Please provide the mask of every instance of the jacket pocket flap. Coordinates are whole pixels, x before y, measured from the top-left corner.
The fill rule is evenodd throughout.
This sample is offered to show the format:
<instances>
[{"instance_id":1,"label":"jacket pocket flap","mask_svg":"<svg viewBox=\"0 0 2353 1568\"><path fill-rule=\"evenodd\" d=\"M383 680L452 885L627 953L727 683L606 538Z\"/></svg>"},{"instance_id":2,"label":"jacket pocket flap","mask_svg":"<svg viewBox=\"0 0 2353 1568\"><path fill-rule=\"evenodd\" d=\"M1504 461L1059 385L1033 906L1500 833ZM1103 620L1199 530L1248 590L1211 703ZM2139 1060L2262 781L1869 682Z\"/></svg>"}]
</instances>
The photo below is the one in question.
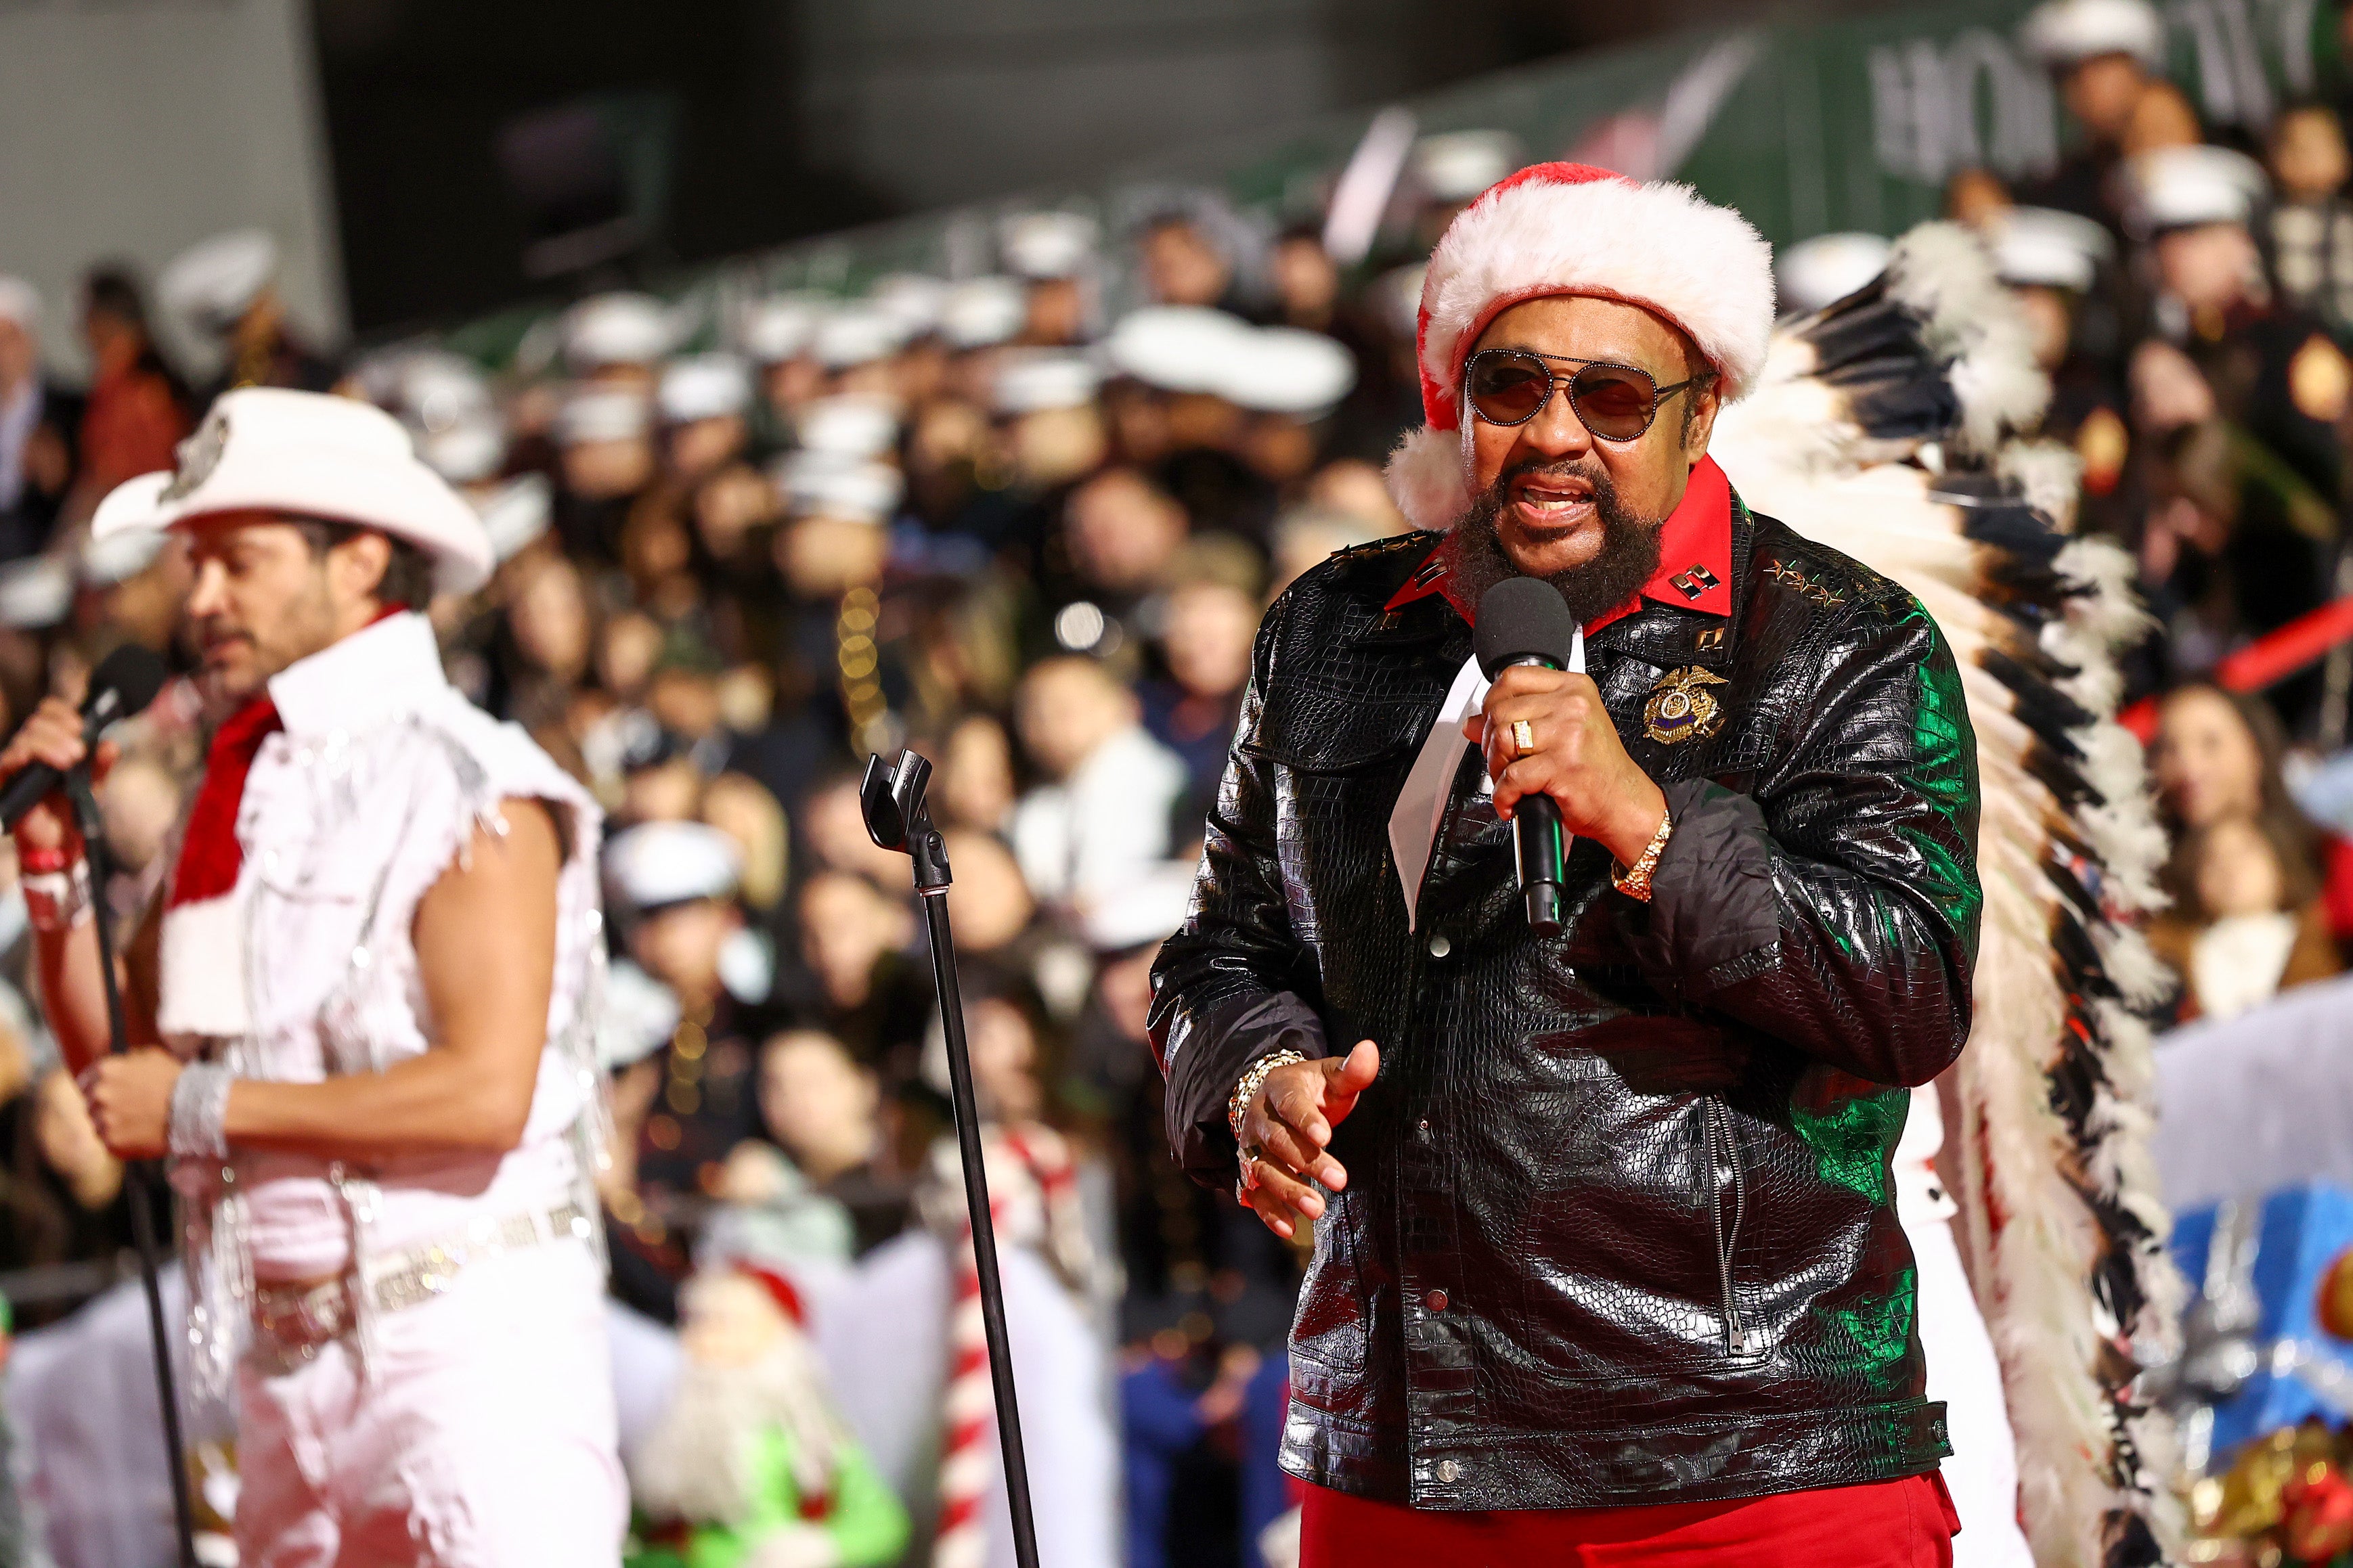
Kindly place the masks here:
<instances>
[{"instance_id":1,"label":"jacket pocket flap","mask_svg":"<svg viewBox=\"0 0 2353 1568\"><path fill-rule=\"evenodd\" d=\"M1329 691L1278 684L1268 691L1255 727L1239 742L1242 751L1303 773L1339 773L1362 768L1398 756L1419 744L1432 719L1435 704L1420 700L1364 700Z\"/></svg>"}]
</instances>

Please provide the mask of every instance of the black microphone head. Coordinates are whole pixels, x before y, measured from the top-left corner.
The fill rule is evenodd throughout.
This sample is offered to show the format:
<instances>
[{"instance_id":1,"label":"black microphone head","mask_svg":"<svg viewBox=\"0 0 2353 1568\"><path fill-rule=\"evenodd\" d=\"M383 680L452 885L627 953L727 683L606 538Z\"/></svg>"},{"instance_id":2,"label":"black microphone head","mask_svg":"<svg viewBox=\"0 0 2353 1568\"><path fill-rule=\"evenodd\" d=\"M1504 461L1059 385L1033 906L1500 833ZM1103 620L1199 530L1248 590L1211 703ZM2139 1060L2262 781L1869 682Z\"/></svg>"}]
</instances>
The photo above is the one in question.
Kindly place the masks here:
<instances>
[{"instance_id":1,"label":"black microphone head","mask_svg":"<svg viewBox=\"0 0 2353 1568\"><path fill-rule=\"evenodd\" d=\"M1482 673L1492 681L1500 670L1516 659L1533 656L1560 669L1568 667L1578 624L1556 587L1539 577L1519 576L1504 579L1487 590L1479 603L1473 646Z\"/></svg>"},{"instance_id":2,"label":"black microphone head","mask_svg":"<svg viewBox=\"0 0 2353 1568\"><path fill-rule=\"evenodd\" d=\"M111 723L141 711L154 700L168 677L163 659L146 647L126 642L103 659L92 673L83 711L103 723Z\"/></svg>"}]
</instances>

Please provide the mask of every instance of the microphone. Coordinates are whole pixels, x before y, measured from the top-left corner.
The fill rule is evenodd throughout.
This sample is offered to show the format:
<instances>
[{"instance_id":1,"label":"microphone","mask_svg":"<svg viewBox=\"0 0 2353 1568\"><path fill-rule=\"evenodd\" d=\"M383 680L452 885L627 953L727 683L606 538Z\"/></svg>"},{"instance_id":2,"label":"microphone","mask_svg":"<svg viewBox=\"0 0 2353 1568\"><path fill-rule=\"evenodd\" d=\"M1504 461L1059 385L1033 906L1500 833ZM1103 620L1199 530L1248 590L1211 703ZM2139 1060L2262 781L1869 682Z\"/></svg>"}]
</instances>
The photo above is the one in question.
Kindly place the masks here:
<instances>
[{"instance_id":1,"label":"microphone","mask_svg":"<svg viewBox=\"0 0 2353 1568\"><path fill-rule=\"evenodd\" d=\"M81 708L85 742L94 744L100 734L112 723L143 710L155 698L167 679L164 666L158 655L137 644L126 643L109 655L92 673L88 693ZM65 783L65 773L45 763L36 763L27 766L0 789L0 830L13 830L24 815Z\"/></svg>"},{"instance_id":2,"label":"microphone","mask_svg":"<svg viewBox=\"0 0 2353 1568\"><path fill-rule=\"evenodd\" d=\"M1520 576L1505 579L1487 590L1480 600L1473 645L1482 671L1491 682L1506 668L1525 664L1564 671L1569 666L1579 626L1556 588L1540 578ZM1567 841L1557 805L1548 795L1535 793L1523 797L1515 805L1513 825L1518 880L1530 929L1544 936L1562 931Z\"/></svg>"}]
</instances>

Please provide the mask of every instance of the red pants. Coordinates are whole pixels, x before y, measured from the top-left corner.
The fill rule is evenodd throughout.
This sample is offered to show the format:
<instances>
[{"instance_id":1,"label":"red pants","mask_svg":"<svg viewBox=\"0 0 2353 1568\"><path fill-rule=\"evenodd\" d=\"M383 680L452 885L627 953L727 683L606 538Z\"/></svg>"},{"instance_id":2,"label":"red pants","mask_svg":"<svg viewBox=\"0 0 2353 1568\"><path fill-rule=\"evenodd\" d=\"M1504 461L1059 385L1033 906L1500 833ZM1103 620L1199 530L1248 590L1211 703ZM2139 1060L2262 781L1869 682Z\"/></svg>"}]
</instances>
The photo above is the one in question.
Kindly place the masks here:
<instances>
[{"instance_id":1,"label":"red pants","mask_svg":"<svg viewBox=\"0 0 2353 1568\"><path fill-rule=\"evenodd\" d=\"M1940 1477L1933 1473L1898 1480L1790 1492L1747 1500L1580 1510L1472 1512L1427 1511L1359 1499L1316 1486L1304 1489L1301 1568L1611 1568L1638 1564L1649 1568L1951 1568L1957 1520Z\"/></svg>"}]
</instances>

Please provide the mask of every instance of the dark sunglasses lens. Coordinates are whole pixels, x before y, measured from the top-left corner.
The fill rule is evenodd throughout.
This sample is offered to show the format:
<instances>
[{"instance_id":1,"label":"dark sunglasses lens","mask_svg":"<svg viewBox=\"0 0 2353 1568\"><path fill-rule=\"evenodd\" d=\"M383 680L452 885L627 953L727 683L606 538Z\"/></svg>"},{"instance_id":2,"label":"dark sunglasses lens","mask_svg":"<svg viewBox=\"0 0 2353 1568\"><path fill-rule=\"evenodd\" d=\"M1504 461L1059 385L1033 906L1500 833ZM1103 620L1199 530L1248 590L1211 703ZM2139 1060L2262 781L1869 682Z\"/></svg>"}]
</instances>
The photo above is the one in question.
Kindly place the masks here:
<instances>
[{"instance_id":1,"label":"dark sunglasses lens","mask_svg":"<svg viewBox=\"0 0 2353 1568\"><path fill-rule=\"evenodd\" d=\"M1516 356L1502 356L1482 359L1472 367L1468 397L1478 415L1492 423L1508 425L1522 423L1536 414L1550 395L1551 382L1547 370L1540 361Z\"/></svg>"},{"instance_id":2,"label":"dark sunglasses lens","mask_svg":"<svg viewBox=\"0 0 2353 1568\"><path fill-rule=\"evenodd\" d=\"M1630 370L1594 364L1581 369L1570 382L1570 398L1579 418L1592 434L1608 439L1630 440L1641 435L1651 421L1656 401L1655 388L1648 379Z\"/></svg>"}]
</instances>

